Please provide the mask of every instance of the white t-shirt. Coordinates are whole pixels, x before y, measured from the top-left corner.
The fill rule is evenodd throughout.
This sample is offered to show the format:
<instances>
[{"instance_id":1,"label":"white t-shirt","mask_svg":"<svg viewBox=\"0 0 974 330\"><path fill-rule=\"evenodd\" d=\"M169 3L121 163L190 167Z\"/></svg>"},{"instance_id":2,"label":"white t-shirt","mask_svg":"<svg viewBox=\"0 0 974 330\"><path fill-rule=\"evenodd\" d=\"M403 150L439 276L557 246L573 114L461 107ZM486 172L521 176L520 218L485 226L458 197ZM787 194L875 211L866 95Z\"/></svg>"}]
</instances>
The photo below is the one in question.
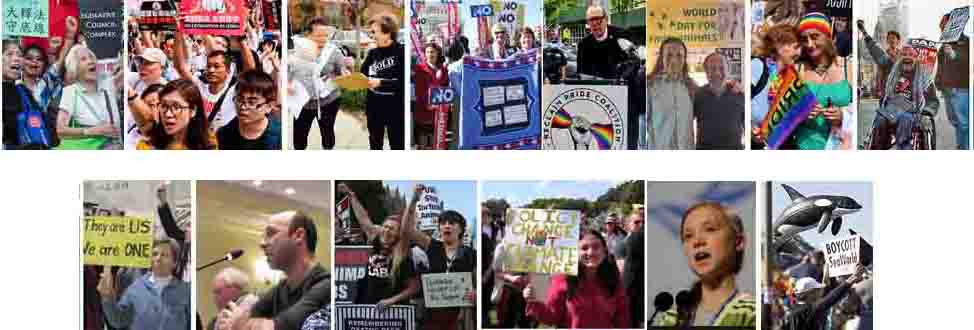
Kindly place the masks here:
<instances>
[{"instance_id":1,"label":"white t-shirt","mask_svg":"<svg viewBox=\"0 0 974 330\"><path fill-rule=\"evenodd\" d=\"M112 123L113 112L109 109L115 108L113 104L106 104L105 94L107 91L99 89L92 93L87 93L81 84L75 83L64 88L60 104L60 110L68 113L73 122L83 127L94 127ZM112 98L109 94L109 102Z\"/></svg>"},{"instance_id":2,"label":"white t-shirt","mask_svg":"<svg viewBox=\"0 0 974 330\"><path fill-rule=\"evenodd\" d=\"M234 98L236 94L236 85L230 88L229 83L233 76L228 74L228 79L218 93L214 94L210 93L209 84L203 81L198 78L194 78L194 82L197 84L204 102L204 107L210 108L219 100L220 96L225 90L226 94L219 109L213 110L218 112L214 119L210 124L210 129L215 131L228 123L236 117L236 107L234 103ZM208 111L206 115L207 120L210 114Z\"/></svg>"}]
</instances>

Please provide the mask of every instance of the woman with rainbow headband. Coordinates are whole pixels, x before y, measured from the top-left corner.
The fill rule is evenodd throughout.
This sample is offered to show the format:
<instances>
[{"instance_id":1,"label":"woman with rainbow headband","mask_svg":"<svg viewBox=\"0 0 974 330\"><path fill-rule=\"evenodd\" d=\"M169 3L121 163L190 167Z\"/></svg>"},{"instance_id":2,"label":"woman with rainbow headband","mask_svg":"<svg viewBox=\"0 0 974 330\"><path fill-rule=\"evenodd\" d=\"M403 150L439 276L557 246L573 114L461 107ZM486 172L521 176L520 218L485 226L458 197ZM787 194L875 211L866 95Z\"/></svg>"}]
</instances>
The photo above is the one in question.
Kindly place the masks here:
<instances>
[{"instance_id":1,"label":"woman with rainbow headband","mask_svg":"<svg viewBox=\"0 0 974 330\"><path fill-rule=\"evenodd\" d=\"M834 42L830 19L822 13L808 13L800 21L798 27L802 49L802 57L799 64L799 72L801 79L805 81L817 99L817 105L810 114L809 119L794 130L793 137L798 150L850 149L853 143L851 132L855 123L853 110L850 106L853 100L852 73L848 60L839 56Z\"/></svg>"},{"instance_id":2,"label":"woman with rainbow headband","mask_svg":"<svg viewBox=\"0 0 974 330\"><path fill-rule=\"evenodd\" d=\"M755 302L751 295L740 291L736 284L735 278L742 268L747 240L741 219L736 212L716 202L703 202L692 206L683 214L680 231L683 249L691 269L699 278L693 285L690 291L691 300L689 307L672 309L663 313L656 325L667 327L680 326L754 327L756 323Z\"/></svg>"}]
</instances>

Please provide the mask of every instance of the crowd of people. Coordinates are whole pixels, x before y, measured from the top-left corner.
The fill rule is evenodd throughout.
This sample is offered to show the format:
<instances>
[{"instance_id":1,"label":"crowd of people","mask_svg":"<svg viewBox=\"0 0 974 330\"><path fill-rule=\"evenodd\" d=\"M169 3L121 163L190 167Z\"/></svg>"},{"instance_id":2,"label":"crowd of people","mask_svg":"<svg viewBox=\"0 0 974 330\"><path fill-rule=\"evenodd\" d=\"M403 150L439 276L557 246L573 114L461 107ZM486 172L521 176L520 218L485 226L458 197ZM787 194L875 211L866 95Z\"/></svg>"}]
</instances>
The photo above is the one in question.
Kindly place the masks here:
<instances>
[{"instance_id":1,"label":"crowd of people","mask_svg":"<svg viewBox=\"0 0 974 330\"><path fill-rule=\"evenodd\" d=\"M78 150L121 149L121 115L123 107L117 92L120 88L121 65L117 60L122 57L117 54L112 58L98 58L88 45L84 36L79 31L81 23L77 16L51 17L52 29L49 39L20 37L11 37L2 41L3 61L2 79L3 87L3 149L13 150L20 149L53 149ZM98 64L101 59L113 63L110 65ZM64 31L54 32L53 26L59 26Z\"/></svg>"},{"instance_id":2,"label":"crowd of people","mask_svg":"<svg viewBox=\"0 0 974 330\"><path fill-rule=\"evenodd\" d=\"M800 122L790 123L795 126L780 144L776 141L771 142L770 148L783 149L818 150L853 149L856 123L851 81L856 67L850 55L841 53L839 43L849 40L836 28L846 29L845 25L832 23L834 18L818 12L810 12L798 17L789 17L778 20L768 17L758 33L752 36L751 82L751 149L769 148L767 131L762 131L762 123L769 120L768 116L784 79L783 74L795 72L798 80L803 81L814 97L814 104L808 115L800 118Z\"/></svg>"},{"instance_id":3,"label":"crowd of people","mask_svg":"<svg viewBox=\"0 0 974 330\"><path fill-rule=\"evenodd\" d=\"M400 212L391 214L380 222L373 220L352 189L344 184L337 184L337 192L348 196L356 220L364 232L371 247L368 258L367 272L357 283L354 304L374 304L380 312L390 305L412 305L417 307L416 320L407 320L422 329L475 329L477 300L475 287L464 293L463 297L472 307L423 308L423 290L420 278L424 274L455 273L470 273L476 284L477 251L471 247L463 244L463 238L466 233L466 220L458 211L444 210L437 218L438 239L428 232L418 230L416 207L426 187L420 184L416 186L408 206Z\"/></svg>"},{"instance_id":4,"label":"crowd of people","mask_svg":"<svg viewBox=\"0 0 974 330\"><path fill-rule=\"evenodd\" d=\"M293 141L295 149L302 150L308 148L308 137L313 123L317 121L323 150L336 148L335 122L340 108L339 99L344 91L336 84L336 78L349 75L357 62L352 55L352 50L340 44L334 37L339 30L325 17L316 17L309 20L302 35L291 36L293 49L289 55L288 82L289 107L294 117ZM379 13L370 18L366 27L370 38L374 39L375 47L371 48L359 65L359 70L368 80L365 107L369 146L371 150L382 150L388 137L390 150L405 150L405 108L403 101L405 90L405 48L398 38L400 22L390 13ZM303 94L304 98L294 97Z\"/></svg>"},{"instance_id":5,"label":"crowd of people","mask_svg":"<svg viewBox=\"0 0 974 330\"><path fill-rule=\"evenodd\" d=\"M615 212L605 216L604 225L600 227L595 218L583 218L578 245L579 257L577 275L551 274L545 297L538 296L531 277L543 275L507 271L501 262L505 257L504 241L507 210L491 208L485 203L482 207L482 250L487 251L482 262L484 316L482 326L486 328L535 328L543 325L559 328L642 328L645 321L644 300L644 208L636 208L622 221Z\"/></svg>"},{"instance_id":6,"label":"crowd of people","mask_svg":"<svg viewBox=\"0 0 974 330\"><path fill-rule=\"evenodd\" d=\"M538 79L540 79L542 53L537 51L541 44L533 28L525 26L516 31L509 31L503 24L494 24L491 30L491 37L486 43L489 47L481 47L471 50L469 39L461 33L452 38L445 38L438 34L426 36L422 49L425 60L420 62L417 57L413 57L411 82L416 87L412 105L413 135L413 143L416 149L435 149L435 113L434 106L429 104L430 88L451 87L456 95L461 95L463 88L463 59L469 56L489 60L503 60L534 53L538 60ZM460 97L456 97L447 118L449 148L456 148L456 141L459 137L458 129L459 121ZM530 113L540 113L540 103L535 111Z\"/></svg>"},{"instance_id":7,"label":"crowd of people","mask_svg":"<svg viewBox=\"0 0 974 330\"><path fill-rule=\"evenodd\" d=\"M136 19L129 20L129 68L125 75L125 88L128 110L125 114L124 138L126 149L153 150L281 150L281 100L279 90L282 75L280 55L280 32L265 30L263 16L257 8L248 7L242 20L245 27L242 36L194 34L189 38L181 28L174 31L157 31L141 30Z\"/></svg>"},{"instance_id":8,"label":"crowd of people","mask_svg":"<svg viewBox=\"0 0 974 330\"><path fill-rule=\"evenodd\" d=\"M768 315L764 320L770 324L771 329L810 329L849 330L872 329L872 313L873 305L871 297L872 271L860 263L852 275L837 277L829 277L822 251L811 251L800 257L801 261L786 268L774 269L771 290L772 301L763 302L769 307L764 310Z\"/></svg>"}]
</instances>

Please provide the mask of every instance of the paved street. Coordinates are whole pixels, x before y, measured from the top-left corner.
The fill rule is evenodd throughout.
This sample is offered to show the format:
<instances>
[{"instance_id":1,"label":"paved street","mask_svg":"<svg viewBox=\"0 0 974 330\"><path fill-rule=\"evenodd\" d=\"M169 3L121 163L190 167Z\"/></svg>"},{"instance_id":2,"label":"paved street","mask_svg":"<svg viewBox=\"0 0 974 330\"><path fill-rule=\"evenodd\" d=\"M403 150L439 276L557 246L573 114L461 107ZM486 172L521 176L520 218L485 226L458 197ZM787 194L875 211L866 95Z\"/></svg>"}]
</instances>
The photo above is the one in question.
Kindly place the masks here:
<instances>
[{"instance_id":1,"label":"paved street","mask_svg":"<svg viewBox=\"0 0 974 330\"><path fill-rule=\"evenodd\" d=\"M336 139L336 145L335 149L354 150L369 150L368 133L364 113L360 115L345 111L339 111L337 117L335 125ZM309 135L309 150L321 150L321 140L317 120L312 125ZM386 137L385 149L389 149L388 139ZM289 147L289 149L293 149L293 141Z\"/></svg>"},{"instance_id":2,"label":"paved street","mask_svg":"<svg viewBox=\"0 0 974 330\"><path fill-rule=\"evenodd\" d=\"M938 150L953 150L956 148L954 128L947 119L946 104L941 98L940 109L935 118L937 134L937 140L936 144ZM878 105L878 100L874 99L865 99L859 101L858 122L858 145L861 145L863 140L870 133L872 125Z\"/></svg>"}]
</instances>

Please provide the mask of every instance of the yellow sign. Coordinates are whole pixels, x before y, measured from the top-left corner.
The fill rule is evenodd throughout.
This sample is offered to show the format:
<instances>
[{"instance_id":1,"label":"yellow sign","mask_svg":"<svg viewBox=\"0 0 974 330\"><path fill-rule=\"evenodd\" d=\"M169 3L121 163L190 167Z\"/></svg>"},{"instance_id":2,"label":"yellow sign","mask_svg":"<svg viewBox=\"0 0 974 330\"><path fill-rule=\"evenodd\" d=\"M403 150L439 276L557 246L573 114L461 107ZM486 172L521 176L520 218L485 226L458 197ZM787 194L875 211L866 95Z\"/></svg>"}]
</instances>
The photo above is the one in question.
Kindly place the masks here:
<instances>
[{"instance_id":1,"label":"yellow sign","mask_svg":"<svg viewBox=\"0 0 974 330\"><path fill-rule=\"evenodd\" d=\"M578 254L578 240L581 224L581 215L579 211L568 210L522 209L511 209L508 214L507 234L504 238L504 251L502 257L503 268L505 272L555 273L577 274Z\"/></svg>"},{"instance_id":2,"label":"yellow sign","mask_svg":"<svg viewBox=\"0 0 974 330\"><path fill-rule=\"evenodd\" d=\"M93 265L120 266L139 268L149 268L151 263L153 239L153 231L152 220L148 219L129 217L118 217L94 216L85 218L83 224L84 238L82 251L84 265Z\"/></svg>"},{"instance_id":3,"label":"yellow sign","mask_svg":"<svg viewBox=\"0 0 974 330\"><path fill-rule=\"evenodd\" d=\"M369 87L369 81L367 77L360 72L357 72L346 75L340 76L335 79L335 83L343 89L351 91L354 91L366 89Z\"/></svg>"},{"instance_id":4,"label":"yellow sign","mask_svg":"<svg viewBox=\"0 0 974 330\"><path fill-rule=\"evenodd\" d=\"M659 0L648 0L646 7L646 20L647 30L646 39L648 72L654 66L659 48L663 41L669 38L675 38L681 40L689 49L712 48L739 48L744 46L746 10L743 0L689 0L681 1Z\"/></svg>"}]
</instances>

